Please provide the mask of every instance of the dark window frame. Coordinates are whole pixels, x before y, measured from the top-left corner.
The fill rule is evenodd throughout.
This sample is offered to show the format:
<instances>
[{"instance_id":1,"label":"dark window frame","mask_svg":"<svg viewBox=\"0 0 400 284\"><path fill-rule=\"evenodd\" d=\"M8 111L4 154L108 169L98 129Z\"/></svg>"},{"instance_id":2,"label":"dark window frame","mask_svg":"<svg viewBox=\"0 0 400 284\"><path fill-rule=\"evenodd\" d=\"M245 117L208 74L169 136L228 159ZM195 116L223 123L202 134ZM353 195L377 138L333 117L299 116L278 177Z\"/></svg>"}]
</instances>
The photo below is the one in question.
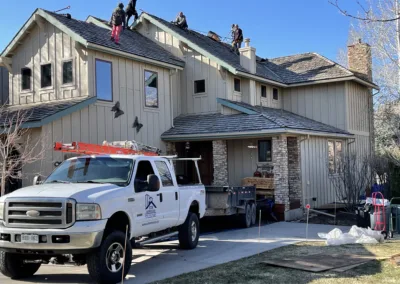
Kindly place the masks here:
<instances>
[{"instance_id":1,"label":"dark window frame","mask_svg":"<svg viewBox=\"0 0 400 284\"><path fill-rule=\"evenodd\" d=\"M145 68L143 75L144 75L143 79L144 89L143 88L144 92L145 107L151 109L158 109L159 107L159 101L160 103L159 96L159 83L158 85L159 78L159 74L158 72L146 69ZM153 73L157 75L157 87L156 85L157 93L157 106L155 106L147 105L147 101L146 86L146 82L145 75L146 77L146 72L148 72Z\"/></svg>"},{"instance_id":2,"label":"dark window frame","mask_svg":"<svg viewBox=\"0 0 400 284\"><path fill-rule=\"evenodd\" d=\"M267 98L267 86L263 85L261 85L261 98ZM263 92L265 89L265 93Z\"/></svg>"},{"instance_id":3,"label":"dark window frame","mask_svg":"<svg viewBox=\"0 0 400 284\"><path fill-rule=\"evenodd\" d=\"M72 59L66 59L68 60L64 60L63 59L61 68L62 70L62 85L65 86L69 86L74 84L75 75L74 72L74 60ZM64 64L66 64L67 63L71 63L71 81L69 82L65 82L64 79L64 74L65 76L64 69Z\"/></svg>"},{"instance_id":4,"label":"dark window frame","mask_svg":"<svg viewBox=\"0 0 400 284\"><path fill-rule=\"evenodd\" d=\"M202 94L206 93L206 81L205 79L201 79L199 80L195 80L194 83L194 94ZM200 83L198 82L203 82L204 86L203 90L204 89L205 90L199 91L198 90L197 83Z\"/></svg>"},{"instance_id":5,"label":"dark window frame","mask_svg":"<svg viewBox=\"0 0 400 284\"><path fill-rule=\"evenodd\" d=\"M279 100L279 89L277 88L273 88L273 100Z\"/></svg>"},{"instance_id":6,"label":"dark window frame","mask_svg":"<svg viewBox=\"0 0 400 284\"><path fill-rule=\"evenodd\" d=\"M21 69L21 91L31 91L32 89L32 69L28 67L25 67ZM24 76L23 72L26 70L29 70L30 71L29 82L29 88L24 88Z\"/></svg>"},{"instance_id":7,"label":"dark window frame","mask_svg":"<svg viewBox=\"0 0 400 284\"><path fill-rule=\"evenodd\" d=\"M41 89L53 88L53 64L51 63L40 64L40 83ZM43 73L44 69L42 69L46 67L46 66L50 66L50 84L48 85L44 85L44 78Z\"/></svg>"},{"instance_id":8,"label":"dark window frame","mask_svg":"<svg viewBox=\"0 0 400 284\"><path fill-rule=\"evenodd\" d=\"M96 58L95 61L95 77L96 93L96 97L97 97L99 101L109 102L113 102L113 97L114 99L113 92L113 63L114 62L101 59ZM111 68L111 100L102 99L98 98L97 87L97 62L109 63Z\"/></svg>"},{"instance_id":9,"label":"dark window frame","mask_svg":"<svg viewBox=\"0 0 400 284\"><path fill-rule=\"evenodd\" d=\"M241 93L241 79L237 78L234 78L234 91L240 93ZM236 83L238 82L239 90L236 89L236 85L237 87Z\"/></svg>"},{"instance_id":10,"label":"dark window frame","mask_svg":"<svg viewBox=\"0 0 400 284\"><path fill-rule=\"evenodd\" d=\"M171 171L168 165L165 161L155 161L155 166L158 172L160 177L160 181L163 187L170 187L174 186L174 183ZM159 166L159 164L161 164L165 165L166 169L168 170L169 176L169 177L161 173ZM164 177L168 179L168 183L166 184L165 185L166 180L162 178L164 178Z\"/></svg>"},{"instance_id":11,"label":"dark window frame","mask_svg":"<svg viewBox=\"0 0 400 284\"><path fill-rule=\"evenodd\" d=\"M258 140L258 161L259 163L263 163L272 162L272 139L265 139L263 140ZM266 158L265 159L265 160L259 158L261 157L260 153L261 149L260 144L265 142L269 143L269 149L270 155L267 154L269 153L265 153ZM267 146L267 150L268 152L268 148Z\"/></svg>"},{"instance_id":12,"label":"dark window frame","mask_svg":"<svg viewBox=\"0 0 400 284\"><path fill-rule=\"evenodd\" d=\"M143 192L147 192L149 190L139 190L140 185L141 186L145 187L145 184L138 184L137 174L141 163L146 163L150 164L152 171L153 172L148 174L156 174L154 166L152 162L148 160L139 160L141 161L137 161L137 165L133 176L132 174L133 179L134 191L137 193ZM145 180L142 180L142 182L147 181L147 177L146 175Z\"/></svg>"}]
</instances>

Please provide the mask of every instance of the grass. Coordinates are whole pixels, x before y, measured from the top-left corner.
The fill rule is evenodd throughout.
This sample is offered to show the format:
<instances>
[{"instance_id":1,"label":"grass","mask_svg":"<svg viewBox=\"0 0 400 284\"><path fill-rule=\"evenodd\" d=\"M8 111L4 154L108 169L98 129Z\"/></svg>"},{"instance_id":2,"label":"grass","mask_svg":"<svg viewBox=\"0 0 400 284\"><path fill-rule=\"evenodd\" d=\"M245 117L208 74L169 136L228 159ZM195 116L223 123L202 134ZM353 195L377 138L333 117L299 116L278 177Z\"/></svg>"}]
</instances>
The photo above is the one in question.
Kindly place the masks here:
<instances>
[{"instance_id":1,"label":"grass","mask_svg":"<svg viewBox=\"0 0 400 284\"><path fill-rule=\"evenodd\" d=\"M274 267L259 263L262 261L269 258L296 256L321 253L325 252L330 253L349 253L369 255L374 255L378 257L385 257L400 253L400 241L396 240L391 240L382 244L374 245L348 245L336 247L328 247L322 242L305 242L269 251L262 254L220 265L199 271L186 274L153 283L164 284L184 284L233 283L250 283L248 284L268 283L325 284L342 283L353 284L400 283L400 267L396 267L387 260L374 260L348 271L339 273L330 271L318 273L307 272L293 269Z\"/></svg>"}]
</instances>

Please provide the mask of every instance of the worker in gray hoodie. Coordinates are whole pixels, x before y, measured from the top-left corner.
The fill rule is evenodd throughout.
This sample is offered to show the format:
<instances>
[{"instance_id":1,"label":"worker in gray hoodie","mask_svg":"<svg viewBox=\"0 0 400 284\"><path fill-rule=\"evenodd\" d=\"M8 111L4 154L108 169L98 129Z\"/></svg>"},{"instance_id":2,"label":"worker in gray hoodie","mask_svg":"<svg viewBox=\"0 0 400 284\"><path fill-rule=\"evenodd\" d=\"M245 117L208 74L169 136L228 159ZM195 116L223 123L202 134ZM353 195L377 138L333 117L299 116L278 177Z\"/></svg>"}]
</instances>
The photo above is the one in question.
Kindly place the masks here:
<instances>
[{"instance_id":1,"label":"worker in gray hoodie","mask_svg":"<svg viewBox=\"0 0 400 284\"><path fill-rule=\"evenodd\" d=\"M126 25L126 17L123 3L119 3L118 7L115 9L113 13L111 18L110 23L112 26L112 31L111 40L115 42L118 46L119 45L120 33L121 35L122 29L125 29Z\"/></svg>"},{"instance_id":2,"label":"worker in gray hoodie","mask_svg":"<svg viewBox=\"0 0 400 284\"><path fill-rule=\"evenodd\" d=\"M180 12L177 17L176 20L172 22L174 24L183 29L188 29L188 25L187 23L186 16L182 13L184 12Z\"/></svg>"}]
</instances>

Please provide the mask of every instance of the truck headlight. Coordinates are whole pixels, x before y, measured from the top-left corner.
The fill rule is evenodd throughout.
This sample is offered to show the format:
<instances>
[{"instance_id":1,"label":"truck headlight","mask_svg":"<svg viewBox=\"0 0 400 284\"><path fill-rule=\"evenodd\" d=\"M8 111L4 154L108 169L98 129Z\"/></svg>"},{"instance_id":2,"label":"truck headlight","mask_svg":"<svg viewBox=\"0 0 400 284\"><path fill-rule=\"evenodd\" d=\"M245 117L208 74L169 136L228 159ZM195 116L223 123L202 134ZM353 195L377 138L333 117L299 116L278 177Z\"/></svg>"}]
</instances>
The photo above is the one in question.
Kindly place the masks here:
<instances>
[{"instance_id":1,"label":"truck headlight","mask_svg":"<svg viewBox=\"0 0 400 284\"><path fill-rule=\"evenodd\" d=\"M4 220L4 207L5 203L4 202L0 202L0 220Z\"/></svg>"},{"instance_id":2,"label":"truck headlight","mask_svg":"<svg viewBox=\"0 0 400 284\"><path fill-rule=\"evenodd\" d=\"M76 207L76 221L89 220L100 220L101 218L101 210L99 205L97 204L77 204Z\"/></svg>"}]
</instances>

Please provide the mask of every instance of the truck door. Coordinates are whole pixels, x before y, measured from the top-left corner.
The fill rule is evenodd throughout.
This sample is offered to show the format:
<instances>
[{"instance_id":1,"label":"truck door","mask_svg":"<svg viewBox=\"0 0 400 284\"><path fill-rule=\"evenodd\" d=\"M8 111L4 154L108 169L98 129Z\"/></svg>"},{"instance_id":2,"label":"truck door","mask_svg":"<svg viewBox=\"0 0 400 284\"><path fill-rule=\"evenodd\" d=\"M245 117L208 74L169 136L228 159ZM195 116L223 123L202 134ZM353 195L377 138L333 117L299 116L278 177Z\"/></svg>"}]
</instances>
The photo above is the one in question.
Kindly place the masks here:
<instances>
[{"instance_id":1,"label":"truck door","mask_svg":"<svg viewBox=\"0 0 400 284\"><path fill-rule=\"evenodd\" d=\"M153 162L147 160L137 160L134 178L134 183L135 196L132 208L136 226L136 230L137 235L144 235L162 230L162 225L163 213L161 210L159 192L152 192L148 191L148 186L147 179L148 175L155 174Z\"/></svg>"},{"instance_id":2,"label":"truck door","mask_svg":"<svg viewBox=\"0 0 400 284\"><path fill-rule=\"evenodd\" d=\"M163 226L166 228L174 227L178 223L180 207L180 201L179 190L175 178L171 173L175 172L171 169L171 165L165 161L159 160L161 161L155 161L155 164L161 184L160 192L162 199L160 202L161 210L163 213Z\"/></svg>"}]
</instances>

